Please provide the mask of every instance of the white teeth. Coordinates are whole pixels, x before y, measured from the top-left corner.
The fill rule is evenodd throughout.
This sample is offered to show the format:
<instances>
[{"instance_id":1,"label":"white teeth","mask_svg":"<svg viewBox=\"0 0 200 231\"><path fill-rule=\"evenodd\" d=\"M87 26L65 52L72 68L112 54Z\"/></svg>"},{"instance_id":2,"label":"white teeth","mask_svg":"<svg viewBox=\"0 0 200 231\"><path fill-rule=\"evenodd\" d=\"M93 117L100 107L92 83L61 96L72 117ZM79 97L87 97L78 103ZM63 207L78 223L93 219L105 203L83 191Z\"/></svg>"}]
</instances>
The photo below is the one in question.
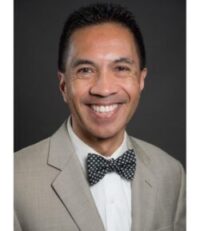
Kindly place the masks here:
<instances>
[{"instance_id":1,"label":"white teeth","mask_svg":"<svg viewBox=\"0 0 200 231\"><path fill-rule=\"evenodd\" d=\"M92 105L92 109L96 112L105 113L106 112L110 112L116 109L118 105L116 104L112 104L114 105L110 105L102 106L104 105L99 106L95 105Z\"/></svg>"}]
</instances>

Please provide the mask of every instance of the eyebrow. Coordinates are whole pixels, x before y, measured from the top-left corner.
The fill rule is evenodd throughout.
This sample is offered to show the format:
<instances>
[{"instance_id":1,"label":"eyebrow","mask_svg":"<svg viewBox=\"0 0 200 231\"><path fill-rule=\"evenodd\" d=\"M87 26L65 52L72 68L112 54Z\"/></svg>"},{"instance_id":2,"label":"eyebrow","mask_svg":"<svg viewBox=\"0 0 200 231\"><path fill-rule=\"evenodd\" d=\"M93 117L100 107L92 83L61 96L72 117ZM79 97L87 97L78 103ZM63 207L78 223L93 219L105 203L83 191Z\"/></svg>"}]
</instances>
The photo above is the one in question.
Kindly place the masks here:
<instances>
[{"instance_id":1,"label":"eyebrow","mask_svg":"<svg viewBox=\"0 0 200 231\"><path fill-rule=\"evenodd\" d=\"M78 59L72 64L72 68L75 68L80 65L86 65L84 64L91 65L95 66L94 62L93 62L89 60L82 59Z\"/></svg>"},{"instance_id":2,"label":"eyebrow","mask_svg":"<svg viewBox=\"0 0 200 231\"><path fill-rule=\"evenodd\" d=\"M72 68L75 68L80 65L89 65L96 66L94 62L90 60L84 59L78 59L74 61L72 65ZM116 63L121 63L134 64L134 61L132 59L125 57L121 57L117 59L112 61L113 63L118 64Z\"/></svg>"},{"instance_id":3,"label":"eyebrow","mask_svg":"<svg viewBox=\"0 0 200 231\"><path fill-rule=\"evenodd\" d=\"M115 62L113 63L119 63L123 62L129 64L133 64L134 62L132 59L124 57L122 57L113 61Z\"/></svg>"}]
</instances>

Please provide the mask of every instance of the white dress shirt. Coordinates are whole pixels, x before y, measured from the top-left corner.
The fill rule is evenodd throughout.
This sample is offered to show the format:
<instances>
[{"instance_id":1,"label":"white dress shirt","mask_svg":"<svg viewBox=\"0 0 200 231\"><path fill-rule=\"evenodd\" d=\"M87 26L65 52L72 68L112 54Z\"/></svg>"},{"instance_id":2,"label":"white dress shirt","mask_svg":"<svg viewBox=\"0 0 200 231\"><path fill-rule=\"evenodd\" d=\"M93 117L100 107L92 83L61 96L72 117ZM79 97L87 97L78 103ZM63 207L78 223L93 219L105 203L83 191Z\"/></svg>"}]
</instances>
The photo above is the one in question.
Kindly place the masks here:
<instances>
[{"instance_id":1,"label":"white dress shirt","mask_svg":"<svg viewBox=\"0 0 200 231\"><path fill-rule=\"evenodd\" d=\"M121 177L116 173L112 172L113 173L108 173L96 184L90 187L91 192L93 196L97 209L104 225L106 231L130 231L131 229L131 182ZM79 159L84 171L86 172L86 160L88 153L94 153L103 156L97 152L92 148L82 141L74 132L71 125L71 118L68 119L67 128L68 132L76 153ZM113 158L116 159L121 155L128 149L127 144L127 135L125 132L124 138L122 143L114 153L109 157L104 157L107 159Z\"/></svg>"}]
</instances>

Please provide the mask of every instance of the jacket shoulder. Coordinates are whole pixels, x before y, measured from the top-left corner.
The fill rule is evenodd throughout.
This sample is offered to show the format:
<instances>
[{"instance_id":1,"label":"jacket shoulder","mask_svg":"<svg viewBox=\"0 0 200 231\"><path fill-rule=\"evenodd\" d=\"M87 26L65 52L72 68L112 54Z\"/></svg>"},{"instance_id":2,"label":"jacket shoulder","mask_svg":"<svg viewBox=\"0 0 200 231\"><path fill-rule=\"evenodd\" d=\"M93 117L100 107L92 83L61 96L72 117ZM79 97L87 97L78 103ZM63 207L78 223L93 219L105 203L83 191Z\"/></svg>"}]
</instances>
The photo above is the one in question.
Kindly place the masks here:
<instances>
[{"instance_id":1,"label":"jacket shoulder","mask_svg":"<svg viewBox=\"0 0 200 231\"><path fill-rule=\"evenodd\" d=\"M20 169L22 169L22 165L23 165L23 169L25 168L30 169L36 166L37 165L39 166L41 162L46 162L46 160L49 150L49 146L50 138L47 138L34 144L26 147L16 152L15 152L14 156L15 170Z\"/></svg>"},{"instance_id":2,"label":"jacket shoulder","mask_svg":"<svg viewBox=\"0 0 200 231\"><path fill-rule=\"evenodd\" d=\"M172 171L172 172L176 171L176 172L181 170L181 172L183 168L182 165L179 160L176 159L162 149L152 144L134 137L130 137L133 143L134 144L138 146L142 152L140 152L144 157L144 158L149 160L148 163L152 169L157 172L162 172L166 171L168 172Z\"/></svg>"}]
</instances>

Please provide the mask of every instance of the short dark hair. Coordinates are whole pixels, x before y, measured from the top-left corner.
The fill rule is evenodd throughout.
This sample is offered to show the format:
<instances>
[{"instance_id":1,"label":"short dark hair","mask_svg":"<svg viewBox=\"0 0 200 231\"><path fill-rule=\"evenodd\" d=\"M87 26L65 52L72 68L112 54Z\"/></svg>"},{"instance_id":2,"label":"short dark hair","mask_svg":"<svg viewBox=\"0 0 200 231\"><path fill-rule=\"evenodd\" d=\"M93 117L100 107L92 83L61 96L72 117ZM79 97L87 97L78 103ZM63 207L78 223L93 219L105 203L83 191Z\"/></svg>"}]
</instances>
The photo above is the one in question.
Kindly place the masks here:
<instances>
[{"instance_id":1,"label":"short dark hair","mask_svg":"<svg viewBox=\"0 0 200 231\"><path fill-rule=\"evenodd\" d=\"M60 72L65 72L65 64L69 42L70 36L78 29L92 25L96 25L108 22L118 23L128 28L132 33L136 43L140 60L140 68L143 69L146 65L146 60L145 49L142 35L140 30L138 26L132 13L125 8L121 6L116 4L106 3L96 3L98 4L93 4L83 7L74 12L70 15L65 23L60 39L59 47L58 62L58 68Z\"/></svg>"}]
</instances>

